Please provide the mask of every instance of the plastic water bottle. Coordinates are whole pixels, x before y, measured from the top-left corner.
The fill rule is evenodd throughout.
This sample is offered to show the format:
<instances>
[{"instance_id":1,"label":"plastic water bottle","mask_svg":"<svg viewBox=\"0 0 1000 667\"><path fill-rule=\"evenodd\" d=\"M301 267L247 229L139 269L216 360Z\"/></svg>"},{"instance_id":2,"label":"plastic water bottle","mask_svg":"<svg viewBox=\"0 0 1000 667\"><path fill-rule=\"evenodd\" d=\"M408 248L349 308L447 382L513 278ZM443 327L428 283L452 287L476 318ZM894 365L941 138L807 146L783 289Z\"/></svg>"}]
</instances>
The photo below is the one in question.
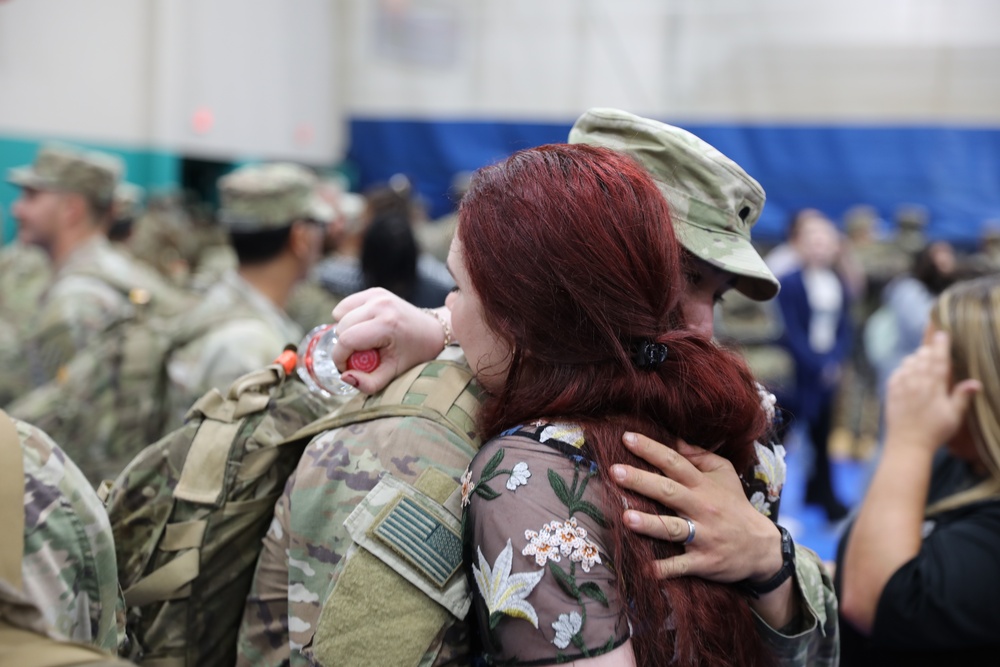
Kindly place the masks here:
<instances>
[{"instance_id":1,"label":"plastic water bottle","mask_svg":"<svg viewBox=\"0 0 1000 667\"><path fill-rule=\"evenodd\" d=\"M303 339L298 348L297 373L304 383L313 391L327 397L335 395L349 395L357 392L357 389L341 380L341 375L332 358L332 352L337 340L335 324L323 324L312 329ZM370 373L377 368L381 360L377 350L366 350L353 353L348 360L348 368Z\"/></svg>"}]
</instances>

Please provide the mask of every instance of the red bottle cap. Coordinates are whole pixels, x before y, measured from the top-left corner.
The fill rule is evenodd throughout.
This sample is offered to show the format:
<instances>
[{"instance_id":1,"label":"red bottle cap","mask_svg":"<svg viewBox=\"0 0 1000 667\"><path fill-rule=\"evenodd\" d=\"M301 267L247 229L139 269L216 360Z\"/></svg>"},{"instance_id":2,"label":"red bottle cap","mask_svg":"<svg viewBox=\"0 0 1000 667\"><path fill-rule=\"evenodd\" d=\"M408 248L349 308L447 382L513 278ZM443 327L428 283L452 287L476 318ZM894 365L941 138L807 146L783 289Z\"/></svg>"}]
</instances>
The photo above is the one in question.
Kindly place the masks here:
<instances>
[{"instance_id":1,"label":"red bottle cap","mask_svg":"<svg viewBox=\"0 0 1000 667\"><path fill-rule=\"evenodd\" d=\"M375 370L380 364L380 356L377 349L371 349L369 350L359 351L351 354L347 362L347 366L349 370L357 370L361 372L369 373Z\"/></svg>"}]
</instances>

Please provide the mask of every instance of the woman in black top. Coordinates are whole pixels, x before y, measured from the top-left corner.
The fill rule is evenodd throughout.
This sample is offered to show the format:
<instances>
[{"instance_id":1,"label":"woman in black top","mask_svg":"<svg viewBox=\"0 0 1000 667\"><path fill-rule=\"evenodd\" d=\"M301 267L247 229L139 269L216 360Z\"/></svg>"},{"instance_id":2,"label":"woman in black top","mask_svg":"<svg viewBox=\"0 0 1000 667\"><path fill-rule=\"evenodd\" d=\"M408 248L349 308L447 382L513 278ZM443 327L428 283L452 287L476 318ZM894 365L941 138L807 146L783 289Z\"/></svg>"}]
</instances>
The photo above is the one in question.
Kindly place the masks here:
<instances>
[{"instance_id":1,"label":"woman in black top","mask_svg":"<svg viewBox=\"0 0 1000 667\"><path fill-rule=\"evenodd\" d=\"M884 452L858 516L839 546L837 580L842 625L842 664L973 665L1000 665L1000 442L1000 276L960 283L945 291L935 303L924 345L902 363L890 380L886 403L886 435Z\"/></svg>"}]
</instances>

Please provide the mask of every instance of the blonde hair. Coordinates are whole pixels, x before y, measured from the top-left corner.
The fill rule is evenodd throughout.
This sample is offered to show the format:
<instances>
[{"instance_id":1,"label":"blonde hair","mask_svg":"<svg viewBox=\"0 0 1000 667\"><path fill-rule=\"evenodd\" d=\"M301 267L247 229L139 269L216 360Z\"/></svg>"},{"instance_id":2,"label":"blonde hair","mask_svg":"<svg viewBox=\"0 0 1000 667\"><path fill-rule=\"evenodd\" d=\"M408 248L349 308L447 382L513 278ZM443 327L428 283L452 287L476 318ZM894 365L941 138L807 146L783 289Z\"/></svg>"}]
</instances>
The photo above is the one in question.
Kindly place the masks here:
<instances>
[{"instance_id":1,"label":"blonde hair","mask_svg":"<svg viewBox=\"0 0 1000 667\"><path fill-rule=\"evenodd\" d=\"M971 488L949 496L928 508L928 514L942 512L982 500L1000 497L1000 274L954 284L939 296L931 311L931 320L937 328L948 333L951 340L952 372L955 382L970 378L981 381L982 390L974 395L966 421L982 464L987 469L987 478Z\"/></svg>"}]
</instances>

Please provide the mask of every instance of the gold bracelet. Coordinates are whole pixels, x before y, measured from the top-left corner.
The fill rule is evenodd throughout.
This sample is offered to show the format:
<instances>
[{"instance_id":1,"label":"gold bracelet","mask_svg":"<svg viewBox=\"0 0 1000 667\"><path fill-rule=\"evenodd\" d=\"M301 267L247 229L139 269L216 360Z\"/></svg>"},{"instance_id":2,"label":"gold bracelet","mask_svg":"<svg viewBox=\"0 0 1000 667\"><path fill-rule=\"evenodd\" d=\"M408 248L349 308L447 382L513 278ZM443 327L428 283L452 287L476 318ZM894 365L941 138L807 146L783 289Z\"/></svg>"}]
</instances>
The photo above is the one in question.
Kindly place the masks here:
<instances>
[{"instance_id":1,"label":"gold bracelet","mask_svg":"<svg viewBox=\"0 0 1000 667\"><path fill-rule=\"evenodd\" d=\"M443 316L436 310L431 308L430 308L423 308L422 311L432 316L438 321L442 328L444 340L443 348L448 346L455 342L450 326Z\"/></svg>"}]
</instances>

